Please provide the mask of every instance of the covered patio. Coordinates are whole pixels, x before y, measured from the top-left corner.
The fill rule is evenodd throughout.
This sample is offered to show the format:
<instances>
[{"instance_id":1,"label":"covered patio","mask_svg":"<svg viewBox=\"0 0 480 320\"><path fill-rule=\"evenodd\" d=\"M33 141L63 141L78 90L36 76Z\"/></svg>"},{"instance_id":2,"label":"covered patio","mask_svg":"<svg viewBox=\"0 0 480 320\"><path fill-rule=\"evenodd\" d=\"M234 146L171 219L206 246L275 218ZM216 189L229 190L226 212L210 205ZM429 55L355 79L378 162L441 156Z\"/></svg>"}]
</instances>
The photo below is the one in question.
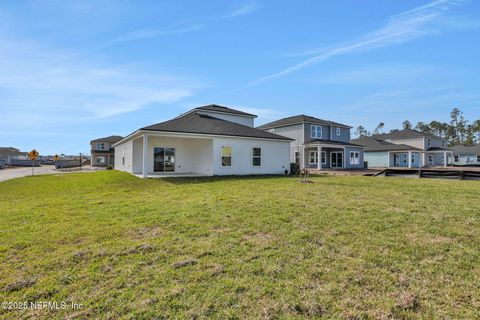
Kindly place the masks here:
<instances>
[{"instance_id":1,"label":"covered patio","mask_svg":"<svg viewBox=\"0 0 480 320\"><path fill-rule=\"evenodd\" d=\"M213 139L195 136L191 136L179 137L164 133L144 133L144 134L132 140L132 168L133 174L146 178L176 177L189 176L208 176L213 174Z\"/></svg>"},{"instance_id":2,"label":"covered patio","mask_svg":"<svg viewBox=\"0 0 480 320\"><path fill-rule=\"evenodd\" d=\"M345 142L337 141L318 140L307 144L303 148L303 158L302 162L303 168L314 169L318 170L325 169L358 169L363 168L363 146Z\"/></svg>"},{"instance_id":3,"label":"covered patio","mask_svg":"<svg viewBox=\"0 0 480 320\"><path fill-rule=\"evenodd\" d=\"M440 148L429 148L424 154L423 158L424 164L423 166L446 166L453 165L453 151L448 149Z\"/></svg>"}]
</instances>

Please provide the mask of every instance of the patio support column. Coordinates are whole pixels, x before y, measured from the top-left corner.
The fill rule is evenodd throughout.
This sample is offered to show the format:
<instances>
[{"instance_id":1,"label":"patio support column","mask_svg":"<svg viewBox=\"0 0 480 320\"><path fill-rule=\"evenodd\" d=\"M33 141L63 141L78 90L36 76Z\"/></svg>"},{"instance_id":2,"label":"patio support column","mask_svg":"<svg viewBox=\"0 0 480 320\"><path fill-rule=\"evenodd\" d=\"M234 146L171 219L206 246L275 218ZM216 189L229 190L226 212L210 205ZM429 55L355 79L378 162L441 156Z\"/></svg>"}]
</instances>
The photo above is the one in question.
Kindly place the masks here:
<instances>
[{"instance_id":1,"label":"patio support column","mask_svg":"<svg viewBox=\"0 0 480 320\"><path fill-rule=\"evenodd\" d=\"M320 170L321 168L321 155L322 149L321 147L317 147L318 157L317 165L317 169Z\"/></svg>"},{"instance_id":2,"label":"patio support column","mask_svg":"<svg viewBox=\"0 0 480 320\"><path fill-rule=\"evenodd\" d=\"M447 153L445 150L444 155L444 166L446 167L448 165L447 158Z\"/></svg>"},{"instance_id":3,"label":"patio support column","mask_svg":"<svg viewBox=\"0 0 480 320\"><path fill-rule=\"evenodd\" d=\"M147 170L148 164L147 166L148 148L148 136L149 135L145 134L143 136L143 159L142 157L143 165L143 170L142 175L145 179L147 176Z\"/></svg>"},{"instance_id":4,"label":"patio support column","mask_svg":"<svg viewBox=\"0 0 480 320\"><path fill-rule=\"evenodd\" d=\"M411 168L412 166L411 157L412 153L410 150L408 153L408 160L407 164L408 162L408 167Z\"/></svg>"},{"instance_id":5,"label":"patio support column","mask_svg":"<svg viewBox=\"0 0 480 320\"><path fill-rule=\"evenodd\" d=\"M342 163L342 169L345 169L346 159L346 149L344 146L343 150Z\"/></svg>"}]
</instances>

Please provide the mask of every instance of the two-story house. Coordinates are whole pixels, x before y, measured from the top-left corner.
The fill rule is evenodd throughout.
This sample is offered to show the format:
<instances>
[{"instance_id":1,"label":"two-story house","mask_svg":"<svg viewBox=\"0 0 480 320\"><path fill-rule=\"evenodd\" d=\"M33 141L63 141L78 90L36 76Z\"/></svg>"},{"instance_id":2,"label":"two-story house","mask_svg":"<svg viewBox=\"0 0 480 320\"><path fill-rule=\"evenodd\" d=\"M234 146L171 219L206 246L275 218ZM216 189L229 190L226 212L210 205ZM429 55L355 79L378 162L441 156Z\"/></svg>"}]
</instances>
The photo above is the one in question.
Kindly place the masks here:
<instances>
[{"instance_id":1,"label":"two-story house","mask_svg":"<svg viewBox=\"0 0 480 320\"><path fill-rule=\"evenodd\" d=\"M295 163L301 168L319 169L326 168L360 169L364 167L363 152L363 146L355 144L350 141L351 127L347 125L331 121L321 119L305 115L298 115L285 118L257 127L259 129L294 139L290 144L290 162Z\"/></svg>"},{"instance_id":2,"label":"two-story house","mask_svg":"<svg viewBox=\"0 0 480 320\"><path fill-rule=\"evenodd\" d=\"M289 157L289 147L291 139L287 137L260 130L254 128L254 120L257 116L249 113L223 106L212 104L195 108L170 120L140 128L115 144L115 169L148 178L162 177L175 175L186 176L281 174L288 173L290 168Z\"/></svg>"},{"instance_id":3,"label":"two-story house","mask_svg":"<svg viewBox=\"0 0 480 320\"><path fill-rule=\"evenodd\" d=\"M446 166L452 163L452 150L448 149L446 140L444 138L414 130L410 129L405 129L383 134L375 135L371 137L363 137L354 141L354 142L365 146L365 159L370 167L415 167Z\"/></svg>"},{"instance_id":4,"label":"two-story house","mask_svg":"<svg viewBox=\"0 0 480 320\"><path fill-rule=\"evenodd\" d=\"M93 140L90 142L91 148L91 162L92 166L104 167L109 166L114 166L114 162L115 154L113 144L123 139L123 137L119 136L110 136Z\"/></svg>"}]
</instances>

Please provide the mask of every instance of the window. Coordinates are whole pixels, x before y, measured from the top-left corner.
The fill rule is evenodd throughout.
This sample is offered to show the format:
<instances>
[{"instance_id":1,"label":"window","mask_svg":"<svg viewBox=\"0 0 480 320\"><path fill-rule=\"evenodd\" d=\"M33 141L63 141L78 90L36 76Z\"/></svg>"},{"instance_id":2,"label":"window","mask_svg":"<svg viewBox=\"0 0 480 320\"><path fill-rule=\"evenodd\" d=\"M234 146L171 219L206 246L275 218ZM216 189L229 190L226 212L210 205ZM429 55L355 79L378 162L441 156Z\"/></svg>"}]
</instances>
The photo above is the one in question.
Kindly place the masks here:
<instances>
[{"instance_id":1,"label":"window","mask_svg":"<svg viewBox=\"0 0 480 320\"><path fill-rule=\"evenodd\" d=\"M442 140L442 147L445 147L445 142L446 141Z\"/></svg>"},{"instance_id":2,"label":"window","mask_svg":"<svg viewBox=\"0 0 480 320\"><path fill-rule=\"evenodd\" d=\"M253 148L253 152L252 165L255 166L261 166L261 148Z\"/></svg>"},{"instance_id":3,"label":"window","mask_svg":"<svg viewBox=\"0 0 480 320\"><path fill-rule=\"evenodd\" d=\"M477 157L477 162L480 162L480 156L478 154Z\"/></svg>"},{"instance_id":4,"label":"window","mask_svg":"<svg viewBox=\"0 0 480 320\"><path fill-rule=\"evenodd\" d=\"M326 164L326 153L327 152L323 151L321 153L321 164Z\"/></svg>"},{"instance_id":5,"label":"window","mask_svg":"<svg viewBox=\"0 0 480 320\"><path fill-rule=\"evenodd\" d=\"M222 146L221 155L222 162L222 166L231 166L232 160L232 148L229 146Z\"/></svg>"},{"instance_id":6,"label":"window","mask_svg":"<svg viewBox=\"0 0 480 320\"><path fill-rule=\"evenodd\" d=\"M268 132L273 133L275 132L275 129L273 128L269 129L268 128Z\"/></svg>"},{"instance_id":7,"label":"window","mask_svg":"<svg viewBox=\"0 0 480 320\"><path fill-rule=\"evenodd\" d=\"M454 156L454 161L457 162L459 161L459 156L457 155Z\"/></svg>"},{"instance_id":8,"label":"window","mask_svg":"<svg viewBox=\"0 0 480 320\"><path fill-rule=\"evenodd\" d=\"M415 163L415 154L412 153L411 156L411 163Z\"/></svg>"},{"instance_id":9,"label":"window","mask_svg":"<svg viewBox=\"0 0 480 320\"><path fill-rule=\"evenodd\" d=\"M104 164L105 162L105 157L103 156L98 157L96 159L96 163L99 164Z\"/></svg>"},{"instance_id":10,"label":"window","mask_svg":"<svg viewBox=\"0 0 480 320\"><path fill-rule=\"evenodd\" d=\"M352 165L356 165L360 164L360 160L359 153L360 152L352 151L350 153L350 164Z\"/></svg>"},{"instance_id":11,"label":"window","mask_svg":"<svg viewBox=\"0 0 480 320\"><path fill-rule=\"evenodd\" d=\"M336 129L336 135L339 136L341 135L341 130L338 126Z\"/></svg>"},{"instance_id":12,"label":"window","mask_svg":"<svg viewBox=\"0 0 480 320\"><path fill-rule=\"evenodd\" d=\"M105 148L105 143L103 143L97 142L96 145L96 149L99 150L104 150Z\"/></svg>"},{"instance_id":13,"label":"window","mask_svg":"<svg viewBox=\"0 0 480 320\"><path fill-rule=\"evenodd\" d=\"M433 157L434 156L430 155L428 157L429 164L433 164Z\"/></svg>"},{"instance_id":14,"label":"window","mask_svg":"<svg viewBox=\"0 0 480 320\"><path fill-rule=\"evenodd\" d=\"M403 160L405 161L402 161L406 164L408 160L408 153L404 153L404 159Z\"/></svg>"},{"instance_id":15,"label":"window","mask_svg":"<svg viewBox=\"0 0 480 320\"><path fill-rule=\"evenodd\" d=\"M298 165L300 165L300 152L295 152L295 163Z\"/></svg>"},{"instance_id":16,"label":"window","mask_svg":"<svg viewBox=\"0 0 480 320\"><path fill-rule=\"evenodd\" d=\"M431 139L428 139L428 145L430 148L431 144Z\"/></svg>"},{"instance_id":17,"label":"window","mask_svg":"<svg viewBox=\"0 0 480 320\"><path fill-rule=\"evenodd\" d=\"M316 138L321 139L322 137L322 127L318 125L311 125L311 138Z\"/></svg>"},{"instance_id":18,"label":"window","mask_svg":"<svg viewBox=\"0 0 480 320\"><path fill-rule=\"evenodd\" d=\"M318 151L310 151L309 154L309 163L312 164L318 164Z\"/></svg>"}]
</instances>

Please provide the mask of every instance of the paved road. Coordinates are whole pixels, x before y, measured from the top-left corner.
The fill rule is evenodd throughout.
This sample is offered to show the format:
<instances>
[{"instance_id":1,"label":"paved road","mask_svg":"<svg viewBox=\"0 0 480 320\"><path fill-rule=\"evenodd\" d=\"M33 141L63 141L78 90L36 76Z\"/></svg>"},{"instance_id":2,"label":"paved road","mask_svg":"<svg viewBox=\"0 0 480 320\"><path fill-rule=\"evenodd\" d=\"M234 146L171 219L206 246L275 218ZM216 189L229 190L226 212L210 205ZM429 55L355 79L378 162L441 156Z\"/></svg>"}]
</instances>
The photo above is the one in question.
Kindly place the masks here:
<instances>
[{"instance_id":1,"label":"paved road","mask_svg":"<svg viewBox=\"0 0 480 320\"><path fill-rule=\"evenodd\" d=\"M21 177L30 176L32 172L32 167L15 167L13 168L0 169L0 182L12 179ZM36 167L34 168L35 175L52 174L65 173L69 173L69 171L64 171L56 170L53 165L45 165L47 166ZM89 166L82 167L82 172L91 172L92 168Z\"/></svg>"}]
</instances>

